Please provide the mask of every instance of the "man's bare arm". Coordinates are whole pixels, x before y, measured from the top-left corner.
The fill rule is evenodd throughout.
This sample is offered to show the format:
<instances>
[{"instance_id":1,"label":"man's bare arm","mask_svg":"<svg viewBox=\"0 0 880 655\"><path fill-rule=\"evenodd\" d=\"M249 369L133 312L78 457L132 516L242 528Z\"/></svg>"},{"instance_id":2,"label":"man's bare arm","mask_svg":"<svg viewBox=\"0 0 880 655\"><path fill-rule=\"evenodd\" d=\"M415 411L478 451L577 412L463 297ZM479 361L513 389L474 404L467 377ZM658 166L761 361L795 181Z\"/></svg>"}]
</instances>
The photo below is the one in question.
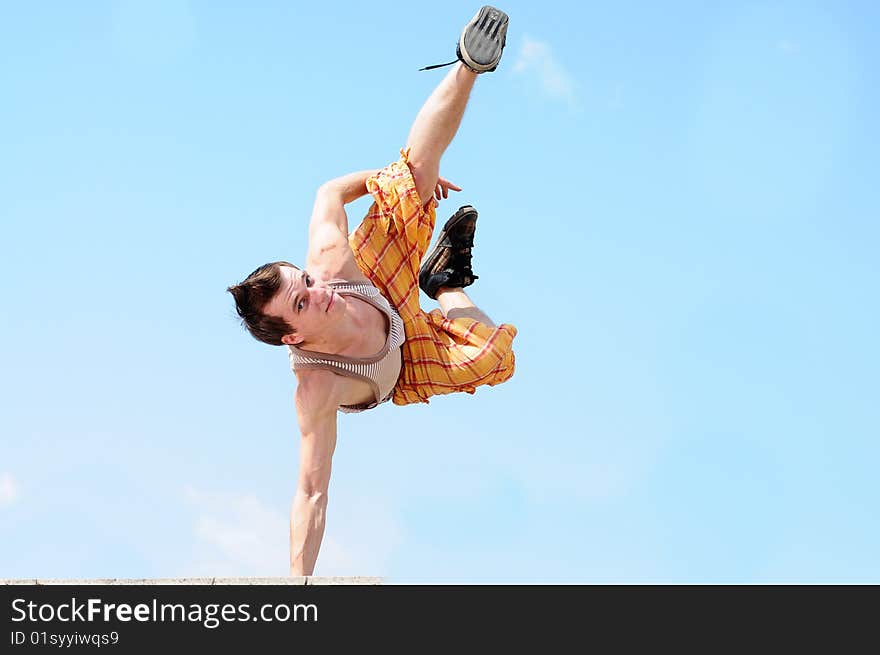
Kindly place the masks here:
<instances>
[{"instance_id":1,"label":"man's bare arm","mask_svg":"<svg viewBox=\"0 0 880 655\"><path fill-rule=\"evenodd\" d=\"M367 194L366 180L378 173L380 169L372 169L351 173L329 181L323 184L320 188L329 193L338 195L343 204L347 204L354 201Z\"/></svg>"},{"instance_id":2,"label":"man's bare arm","mask_svg":"<svg viewBox=\"0 0 880 655\"><path fill-rule=\"evenodd\" d=\"M335 391L338 387L338 376L328 371L307 371L300 375L295 398L298 421L301 433L299 476L291 513L290 530L290 575L312 575L314 570L324 531L332 457L336 446L337 430L336 412L338 407Z\"/></svg>"},{"instance_id":3,"label":"man's bare arm","mask_svg":"<svg viewBox=\"0 0 880 655\"><path fill-rule=\"evenodd\" d=\"M367 194L366 180L379 170L375 169L352 173L324 183L317 191L309 228L309 248L306 260L307 268L323 279L340 277L346 279L356 279L362 277L348 242L348 221L344 206Z\"/></svg>"}]
</instances>

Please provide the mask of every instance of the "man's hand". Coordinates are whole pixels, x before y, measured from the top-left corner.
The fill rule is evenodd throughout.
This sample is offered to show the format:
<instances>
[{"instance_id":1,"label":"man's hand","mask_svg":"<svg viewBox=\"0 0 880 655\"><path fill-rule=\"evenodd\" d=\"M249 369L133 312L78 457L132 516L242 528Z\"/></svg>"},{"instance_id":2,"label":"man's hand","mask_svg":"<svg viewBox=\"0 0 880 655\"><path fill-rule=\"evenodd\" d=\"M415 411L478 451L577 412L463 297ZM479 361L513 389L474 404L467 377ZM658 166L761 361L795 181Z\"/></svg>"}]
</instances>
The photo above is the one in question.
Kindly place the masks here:
<instances>
[{"instance_id":1,"label":"man's hand","mask_svg":"<svg viewBox=\"0 0 880 655\"><path fill-rule=\"evenodd\" d=\"M441 177L438 177L438 181L434 192L434 196L438 202L441 200L441 195L443 199L448 198L448 194L450 189L454 191L461 191L461 188L447 180Z\"/></svg>"}]
</instances>

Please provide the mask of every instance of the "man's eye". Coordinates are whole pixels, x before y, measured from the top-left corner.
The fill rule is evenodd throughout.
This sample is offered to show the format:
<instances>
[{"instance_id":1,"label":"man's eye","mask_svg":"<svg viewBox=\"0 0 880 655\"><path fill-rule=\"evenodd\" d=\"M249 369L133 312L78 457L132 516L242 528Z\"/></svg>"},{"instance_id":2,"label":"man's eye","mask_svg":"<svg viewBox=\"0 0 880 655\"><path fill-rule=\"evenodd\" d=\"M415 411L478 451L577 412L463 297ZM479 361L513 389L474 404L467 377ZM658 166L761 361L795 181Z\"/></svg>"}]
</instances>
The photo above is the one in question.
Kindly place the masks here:
<instances>
[{"instance_id":1,"label":"man's eye","mask_svg":"<svg viewBox=\"0 0 880 655\"><path fill-rule=\"evenodd\" d=\"M311 277L307 275L306 278L306 283L308 287L312 286L312 281Z\"/></svg>"},{"instance_id":2,"label":"man's eye","mask_svg":"<svg viewBox=\"0 0 880 655\"><path fill-rule=\"evenodd\" d=\"M304 304L304 300L300 300L297 305L297 309L298 311L302 311L303 308L305 303Z\"/></svg>"}]
</instances>

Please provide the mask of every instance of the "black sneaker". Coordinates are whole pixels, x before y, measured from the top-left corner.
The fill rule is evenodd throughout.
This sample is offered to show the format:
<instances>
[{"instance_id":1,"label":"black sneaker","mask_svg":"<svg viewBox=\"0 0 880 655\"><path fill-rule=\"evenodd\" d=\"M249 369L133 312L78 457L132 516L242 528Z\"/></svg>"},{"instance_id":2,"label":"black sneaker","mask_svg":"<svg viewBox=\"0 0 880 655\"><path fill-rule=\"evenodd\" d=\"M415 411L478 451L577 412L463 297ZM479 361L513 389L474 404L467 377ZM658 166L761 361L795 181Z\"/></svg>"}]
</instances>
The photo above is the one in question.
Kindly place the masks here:
<instances>
[{"instance_id":1,"label":"black sneaker","mask_svg":"<svg viewBox=\"0 0 880 655\"><path fill-rule=\"evenodd\" d=\"M471 252L476 222L478 215L477 210L469 205L461 207L446 223L438 236L437 242L433 249L426 257L421 266L419 276L419 286L431 299L436 299L437 293L441 287L462 288L470 285L479 277L473 274L471 266Z\"/></svg>"},{"instance_id":2,"label":"black sneaker","mask_svg":"<svg viewBox=\"0 0 880 655\"><path fill-rule=\"evenodd\" d=\"M460 61L472 71L479 74L496 70L506 43L506 35L509 19L508 15L499 9L487 5L482 7L474 17L464 28L460 36L456 49L457 59L448 63L429 66L418 70L429 70L454 64Z\"/></svg>"}]
</instances>

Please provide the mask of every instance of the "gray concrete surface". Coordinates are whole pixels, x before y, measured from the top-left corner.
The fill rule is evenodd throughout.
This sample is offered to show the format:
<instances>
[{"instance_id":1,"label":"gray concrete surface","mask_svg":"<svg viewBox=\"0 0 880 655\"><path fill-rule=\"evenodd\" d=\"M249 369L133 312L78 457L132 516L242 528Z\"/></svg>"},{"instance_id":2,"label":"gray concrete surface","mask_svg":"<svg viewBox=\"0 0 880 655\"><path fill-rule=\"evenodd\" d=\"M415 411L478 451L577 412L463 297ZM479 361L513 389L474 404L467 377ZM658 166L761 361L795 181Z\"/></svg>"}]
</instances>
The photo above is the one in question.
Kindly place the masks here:
<instances>
[{"instance_id":1,"label":"gray concrete surface","mask_svg":"<svg viewBox=\"0 0 880 655\"><path fill-rule=\"evenodd\" d=\"M177 578L124 579L120 578L90 579L0 579L0 585L377 585L382 583L382 579L378 577L352 576L348 577L326 577L312 576L310 577L211 577Z\"/></svg>"}]
</instances>

